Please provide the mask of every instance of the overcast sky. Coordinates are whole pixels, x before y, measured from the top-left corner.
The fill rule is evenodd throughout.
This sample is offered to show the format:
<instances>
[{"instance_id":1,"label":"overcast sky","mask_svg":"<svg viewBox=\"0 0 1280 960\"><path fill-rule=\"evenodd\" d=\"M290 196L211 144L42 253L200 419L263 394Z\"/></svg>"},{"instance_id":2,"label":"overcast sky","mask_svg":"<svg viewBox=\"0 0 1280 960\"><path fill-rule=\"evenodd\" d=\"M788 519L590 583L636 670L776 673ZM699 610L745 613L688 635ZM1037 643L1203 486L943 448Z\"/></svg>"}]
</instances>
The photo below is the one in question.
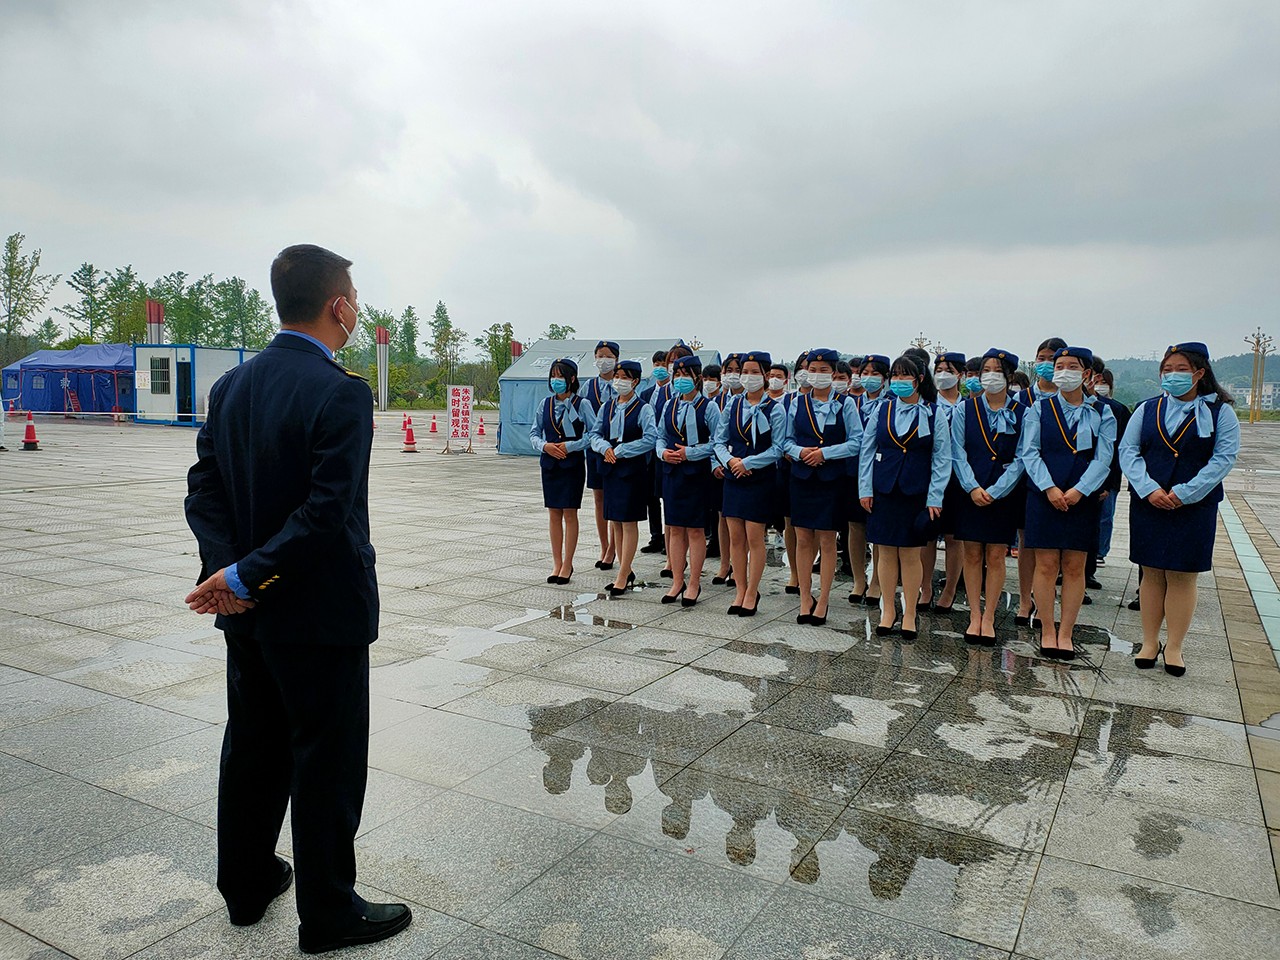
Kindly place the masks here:
<instances>
[{"instance_id":1,"label":"overcast sky","mask_svg":"<svg viewBox=\"0 0 1280 960\"><path fill-rule=\"evenodd\" d=\"M108 267L131 262L147 278L174 270L241 276L267 293L269 261L288 243L319 242L351 258L362 302L429 313L440 298L467 332L510 320L519 339L535 340L551 322L570 323L582 337L695 337L723 351L761 347L791 356L809 346L896 353L917 333L970 353L998 344L1025 355L1050 334L1092 346L1104 356L1144 355L1172 340L1204 338L1216 354L1243 352L1242 338L1257 325L1280 333L1280 4L1273 0L970 0L689 3L517 2L5 0L0 5L0 234L23 231L51 269L67 275L84 259Z\"/></svg>"}]
</instances>

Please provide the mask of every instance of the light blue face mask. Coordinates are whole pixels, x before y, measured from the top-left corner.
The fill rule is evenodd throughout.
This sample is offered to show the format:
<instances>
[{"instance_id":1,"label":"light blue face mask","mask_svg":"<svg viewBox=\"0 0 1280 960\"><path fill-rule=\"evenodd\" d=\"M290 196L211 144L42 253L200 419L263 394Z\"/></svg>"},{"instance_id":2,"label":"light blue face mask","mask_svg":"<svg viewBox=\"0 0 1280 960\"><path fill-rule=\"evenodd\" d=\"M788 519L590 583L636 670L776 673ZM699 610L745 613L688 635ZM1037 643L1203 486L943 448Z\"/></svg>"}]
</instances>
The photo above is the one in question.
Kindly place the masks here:
<instances>
[{"instance_id":1,"label":"light blue face mask","mask_svg":"<svg viewBox=\"0 0 1280 960\"><path fill-rule=\"evenodd\" d=\"M967 377L965 383L967 390L972 394L976 394L981 388L981 381L979 377Z\"/></svg>"},{"instance_id":2,"label":"light blue face mask","mask_svg":"<svg viewBox=\"0 0 1280 960\"><path fill-rule=\"evenodd\" d=\"M687 394L694 390L695 386L695 382L693 378L685 376L676 376L673 381L673 386L676 392L681 395Z\"/></svg>"},{"instance_id":3,"label":"light blue face mask","mask_svg":"<svg viewBox=\"0 0 1280 960\"><path fill-rule=\"evenodd\" d=\"M1042 361L1035 364L1035 372L1040 379L1048 381L1052 380L1054 369L1054 363L1051 361Z\"/></svg>"},{"instance_id":4,"label":"light blue face mask","mask_svg":"<svg viewBox=\"0 0 1280 960\"><path fill-rule=\"evenodd\" d=\"M655 367L653 373L654 379L660 384L665 383L669 377L669 371L664 367Z\"/></svg>"},{"instance_id":5,"label":"light blue face mask","mask_svg":"<svg viewBox=\"0 0 1280 960\"><path fill-rule=\"evenodd\" d=\"M566 392L567 386L567 381L563 378L551 378L550 385L552 392L558 395Z\"/></svg>"},{"instance_id":6,"label":"light blue face mask","mask_svg":"<svg viewBox=\"0 0 1280 960\"><path fill-rule=\"evenodd\" d=\"M1172 396L1180 397L1191 391L1194 385L1194 375L1189 372L1174 372L1161 375L1161 388Z\"/></svg>"},{"instance_id":7,"label":"light blue face mask","mask_svg":"<svg viewBox=\"0 0 1280 960\"><path fill-rule=\"evenodd\" d=\"M916 390L918 385L913 381L893 380L890 384L891 391L899 398L905 398L911 396Z\"/></svg>"},{"instance_id":8,"label":"light blue face mask","mask_svg":"<svg viewBox=\"0 0 1280 960\"><path fill-rule=\"evenodd\" d=\"M864 375L860 378L863 389L868 393L874 394L878 392L883 388L884 382L883 378L879 375Z\"/></svg>"}]
</instances>

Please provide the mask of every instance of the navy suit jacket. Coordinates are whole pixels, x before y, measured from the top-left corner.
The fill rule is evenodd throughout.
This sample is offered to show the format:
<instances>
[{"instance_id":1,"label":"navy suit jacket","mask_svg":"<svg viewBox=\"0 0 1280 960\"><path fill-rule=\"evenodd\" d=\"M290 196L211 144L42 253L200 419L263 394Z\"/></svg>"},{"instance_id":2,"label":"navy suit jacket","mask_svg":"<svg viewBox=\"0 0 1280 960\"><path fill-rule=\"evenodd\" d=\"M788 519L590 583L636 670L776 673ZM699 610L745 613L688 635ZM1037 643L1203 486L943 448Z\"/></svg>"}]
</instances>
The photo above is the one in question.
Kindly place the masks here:
<instances>
[{"instance_id":1,"label":"navy suit jacket","mask_svg":"<svg viewBox=\"0 0 1280 960\"><path fill-rule=\"evenodd\" d=\"M218 618L218 627L252 634L259 642L366 645L376 640L379 609L373 546L369 543L368 474L372 441L373 395L364 379L342 367L313 342L281 333L259 354L224 375L211 390L207 418L196 439L198 460L188 474L187 520L198 541L202 565L201 580L232 563L257 606L244 614Z\"/></svg>"}]
</instances>

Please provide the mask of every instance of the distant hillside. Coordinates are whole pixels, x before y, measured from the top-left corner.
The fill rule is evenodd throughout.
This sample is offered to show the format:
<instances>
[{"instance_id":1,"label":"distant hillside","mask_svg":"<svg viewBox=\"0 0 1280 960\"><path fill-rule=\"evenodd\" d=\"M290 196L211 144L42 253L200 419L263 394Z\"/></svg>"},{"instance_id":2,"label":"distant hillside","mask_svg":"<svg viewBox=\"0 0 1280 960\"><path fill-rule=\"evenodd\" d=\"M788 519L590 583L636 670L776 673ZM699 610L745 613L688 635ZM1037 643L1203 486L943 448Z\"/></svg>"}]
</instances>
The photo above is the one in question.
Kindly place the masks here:
<instances>
[{"instance_id":1,"label":"distant hillside","mask_svg":"<svg viewBox=\"0 0 1280 960\"><path fill-rule=\"evenodd\" d=\"M1108 368L1113 371L1116 382L1116 399L1130 406L1159 393L1159 373L1158 360L1133 358L1114 360L1104 357ZM1213 359L1213 368L1220 382L1229 389L1239 401L1250 384L1253 365L1253 354L1242 354ZM1280 381L1280 357L1271 357L1268 366L1266 380Z\"/></svg>"}]
</instances>

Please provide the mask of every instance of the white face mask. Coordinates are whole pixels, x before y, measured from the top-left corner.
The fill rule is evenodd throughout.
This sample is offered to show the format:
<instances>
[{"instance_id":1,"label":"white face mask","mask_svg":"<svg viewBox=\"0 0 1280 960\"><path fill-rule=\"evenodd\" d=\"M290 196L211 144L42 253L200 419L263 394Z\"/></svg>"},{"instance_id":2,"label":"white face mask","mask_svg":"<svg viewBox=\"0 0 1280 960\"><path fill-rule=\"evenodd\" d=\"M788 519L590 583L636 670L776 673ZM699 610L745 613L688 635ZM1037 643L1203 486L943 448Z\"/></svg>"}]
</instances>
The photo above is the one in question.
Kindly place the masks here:
<instances>
[{"instance_id":1,"label":"white face mask","mask_svg":"<svg viewBox=\"0 0 1280 960\"><path fill-rule=\"evenodd\" d=\"M957 386L959 382L959 377L957 374L948 372L939 372L935 374L935 383L939 390L949 390Z\"/></svg>"},{"instance_id":2,"label":"white face mask","mask_svg":"<svg viewBox=\"0 0 1280 960\"><path fill-rule=\"evenodd\" d=\"M703 395L709 398L714 396L720 391L720 384L713 381L704 381L703 386Z\"/></svg>"},{"instance_id":3,"label":"white face mask","mask_svg":"<svg viewBox=\"0 0 1280 960\"><path fill-rule=\"evenodd\" d=\"M611 357L599 357L595 359L595 365L599 373L604 374L611 372L615 369L617 361Z\"/></svg>"},{"instance_id":4,"label":"white face mask","mask_svg":"<svg viewBox=\"0 0 1280 960\"><path fill-rule=\"evenodd\" d=\"M817 390L824 390L830 388L833 381L833 375L829 373L814 373L810 372L808 378L810 385Z\"/></svg>"},{"instance_id":5,"label":"white face mask","mask_svg":"<svg viewBox=\"0 0 1280 960\"><path fill-rule=\"evenodd\" d=\"M741 374L737 373L724 373L722 377L722 382L725 388L732 390L738 388L741 384Z\"/></svg>"},{"instance_id":6,"label":"white face mask","mask_svg":"<svg viewBox=\"0 0 1280 960\"><path fill-rule=\"evenodd\" d=\"M1111 394L1111 387L1104 382L1096 385L1094 389L1095 394L1102 397L1109 397Z\"/></svg>"},{"instance_id":7,"label":"white face mask","mask_svg":"<svg viewBox=\"0 0 1280 960\"><path fill-rule=\"evenodd\" d=\"M1083 384L1084 374L1082 370L1066 369L1055 369L1053 376L1053 382L1060 390L1070 392L1080 388Z\"/></svg>"},{"instance_id":8,"label":"white face mask","mask_svg":"<svg viewBox=\"0 0 1280 960\"><path fill-rule=\"evenodd\" d=\"M764 385L764 378L762 374L743 374L741 377L741 384L745 390L749 393L760 391Z\"/></svg>"},{"instance_id":9,"label":"white face mask","mask_svg":"<svg viewBox=\"0 0 1280 960\"><path fill-rule=\"evenodd\" d=\"M775 392L783 390L787 382L782 377L771 377L768 382L769 390Z\"/></svg>"},{"instance_id":10,"label":"white face mask","mask_svg":"<svg viewBox=\"0 0 1280 960\"><path fill-rule=\"evenodd\" d=\"M808 371L804 369L802 369L795 372L795 380L799 387L809 386L810 382L810 375Z\"/></svg>"},{"instance_id":11,"label":"white face mask","mask_svg":"<svg viewBox=\"0 0 1280 960\"><path fill-rule=\"evenodd\" d=\"M620 397L624 398L630 395L634 388L634 382L625 377L621 377L615 379L614 387Z\"/></svg>"},{"instance_id":12,"label":"white face mask","mask_svg":"<svg viewBox=\"0 0 1280 960\"><path fill-rule=\"evenodd\" d=\"M989 394L996 394L1006 389L1007 385L1007 380L1003 373L995 371L981 373L980 378L981 385L984 391Z\"/></svg>"},{"instance_id":13,"label":"white face mask","mask_svg":"<svg viewBox=\"0 0 1280 960\"><path fill-rule=\"evenodd\" d=\"M1012 385L1008 388L1010 393L1016 394L1022 392L1022 387L1018 385Z\"/></svg>"},{"instance_id":14,"label":"white face mask","mask_svg":"<svg viewBox=\"0 0 1280 960\"><path fill-rule=\"evenodd\" d=\"M831 386L833 391L838 395L847 393L850 388L850 381L846 380L833 380Z\"/></svg>"},{"instance_id":15,"label":"white face mask","mask_svg":"<svg viewBox=\"0 0 1280 960\"><path fill-rule=\"evenodd\" d=\"M341 346L336 349L335 353L347 347L355 337L358 324L358 311L352 306L352 310L356 315L356 319L353 321L350 329L342 322L340 310L338 312L337 321L344 331L346 338ZM350 302L343 296L342 302L350 306Z\"/></svg>"}]
</instances>

